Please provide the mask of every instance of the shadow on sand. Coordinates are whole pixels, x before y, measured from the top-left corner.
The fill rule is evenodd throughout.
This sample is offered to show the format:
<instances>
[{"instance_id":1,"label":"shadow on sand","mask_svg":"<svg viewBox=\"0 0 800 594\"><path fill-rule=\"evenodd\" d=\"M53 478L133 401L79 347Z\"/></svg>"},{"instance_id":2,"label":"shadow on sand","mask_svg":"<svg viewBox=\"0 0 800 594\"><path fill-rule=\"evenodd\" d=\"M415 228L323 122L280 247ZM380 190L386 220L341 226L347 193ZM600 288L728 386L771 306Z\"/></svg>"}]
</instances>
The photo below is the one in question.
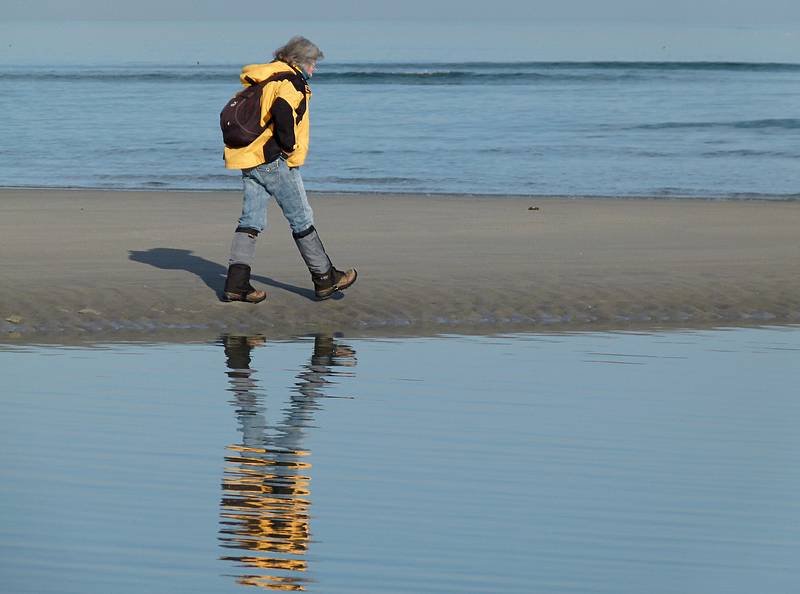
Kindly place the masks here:
<instances>
[{"instance_id":1,"label":"shadow on sand","mask_svg":"<svg viewBox=\"0 0 800 594\"><path fill-rule=\"evenodd\" d=\"M222 301L222 293L227 272L227 267L193 254L191 250L168 248L152 248L148 250L138 251L133 250L129 251L129 259L136 262L147 264L160 269L169 270L184 270L198 276ZM252 279L272 287L290 292L311 300L315 301L315 295L313 290L281 282L265 276L253 275ZM337 299L343 297L340 293L332 298Z\"/></svg>"}]
</instances>

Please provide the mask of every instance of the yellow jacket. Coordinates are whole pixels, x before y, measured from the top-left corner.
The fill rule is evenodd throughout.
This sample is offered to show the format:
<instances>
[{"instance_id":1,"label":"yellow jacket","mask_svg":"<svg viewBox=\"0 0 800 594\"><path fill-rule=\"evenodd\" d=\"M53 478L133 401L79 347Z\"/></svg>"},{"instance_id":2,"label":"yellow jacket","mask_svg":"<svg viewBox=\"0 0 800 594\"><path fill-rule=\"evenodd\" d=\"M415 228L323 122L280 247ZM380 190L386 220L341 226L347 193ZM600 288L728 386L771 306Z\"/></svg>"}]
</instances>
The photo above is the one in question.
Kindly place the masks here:
<instances>
[{"instance_id":1,"label":"yellow jacket","mask_svg":"<svg viewBox=\"0 0 800 594\"><path fill-rule=\"evenodd\" d=\"M287 159L287 164L291 167L301 166L305 161L309 143L309 130L308 101L312 95L306 80L298 68L281 61L274 61L266 64L252 64L243 67L240 79L244 87L262 82L270 78L277 79L266 83L262 92L261 111L261 124L263 125L271 119L271 123L259 137L247 146L240 148L224 147L225 167L229 169L241 169L254 167L266 162L270 162L282 155Z\"/></svg>"}]
</instances>

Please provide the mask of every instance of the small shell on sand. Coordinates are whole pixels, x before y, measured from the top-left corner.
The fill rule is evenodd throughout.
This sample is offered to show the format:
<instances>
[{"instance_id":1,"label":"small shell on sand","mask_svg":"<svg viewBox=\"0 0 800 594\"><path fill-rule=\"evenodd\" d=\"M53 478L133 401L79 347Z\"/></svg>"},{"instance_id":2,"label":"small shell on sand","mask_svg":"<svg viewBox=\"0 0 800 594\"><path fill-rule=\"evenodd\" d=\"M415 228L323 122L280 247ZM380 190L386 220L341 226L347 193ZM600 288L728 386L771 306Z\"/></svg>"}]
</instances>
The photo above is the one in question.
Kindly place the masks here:
<instances>
[{"instance_id":1,"label":"small shell on sand","mask_svg":"<svg viewBox=\"0 0 800 594\"><path fill-rule=\"evenodd\" d=\"M12 315L5 318L5 321L9 322L13 324L20 324L23 320L24 319L20 316L16 315Z\"/></svg>"},{"instance_id":2,"label":"small shell on sand","mask_svg":"<svg viewBox=\"0 0 800 594\"><path fill-rule=\"evenodd\" d=\"M103 315L99 311L89 308L84 308L79 310L78 311L79 314L88 315L96 315L98 316Z\"/></svg>"}]
</instances>

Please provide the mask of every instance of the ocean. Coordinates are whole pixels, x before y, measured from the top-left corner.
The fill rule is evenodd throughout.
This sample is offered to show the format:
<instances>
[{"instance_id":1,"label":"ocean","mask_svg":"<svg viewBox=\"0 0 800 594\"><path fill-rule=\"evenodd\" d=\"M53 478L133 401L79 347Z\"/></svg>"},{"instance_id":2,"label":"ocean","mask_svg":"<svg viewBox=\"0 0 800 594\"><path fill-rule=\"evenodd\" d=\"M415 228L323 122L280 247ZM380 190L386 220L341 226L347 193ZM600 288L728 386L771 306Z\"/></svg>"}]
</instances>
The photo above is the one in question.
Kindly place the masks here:
<instances>
[{"instance_id":1,"label":"ocean","mask_svg":"<svg viewBox=\"0 0 800 594\"><path fill-rule=\"evenodd\" d=\"M323 61L312 81L312 146L303 174L308 190L340 192L589 196L626 196L797 199L800 195L800 63L703 62L332 62ZM241 187L238 172L224 170L218 115L223 104L238 88L240 64L150 63L82 66L72 64L0 65L0 107L6 120L0 140L0 187L20 187L188 190L235 190Z\"/></svg>"}]
</instances>

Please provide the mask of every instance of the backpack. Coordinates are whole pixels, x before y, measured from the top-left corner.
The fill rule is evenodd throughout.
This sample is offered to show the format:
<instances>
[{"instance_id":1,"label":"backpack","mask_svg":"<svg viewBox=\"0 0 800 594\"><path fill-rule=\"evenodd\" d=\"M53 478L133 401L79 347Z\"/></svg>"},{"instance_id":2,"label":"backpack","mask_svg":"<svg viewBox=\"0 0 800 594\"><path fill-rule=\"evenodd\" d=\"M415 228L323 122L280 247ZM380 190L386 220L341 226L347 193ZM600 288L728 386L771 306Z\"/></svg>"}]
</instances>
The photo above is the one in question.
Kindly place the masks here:
<instances>
[{"instance_id":1,"label":"backpack","mask_svg":"<svg viewBox=\"0 0 800 594\"><path fill-rule=\"evenodd\" d=\"M247 146L257 139L271 125L272 117L268 119L262 127L261 122L261 109L263 90L267 83L283 80L291 80L297 77L296 73L280 72L258 83L250 79L245 79L251 84L238 93L227 102L220 113L220 124L224 144L230 148L241 148Z\"/></svg>"}]
</instances>

